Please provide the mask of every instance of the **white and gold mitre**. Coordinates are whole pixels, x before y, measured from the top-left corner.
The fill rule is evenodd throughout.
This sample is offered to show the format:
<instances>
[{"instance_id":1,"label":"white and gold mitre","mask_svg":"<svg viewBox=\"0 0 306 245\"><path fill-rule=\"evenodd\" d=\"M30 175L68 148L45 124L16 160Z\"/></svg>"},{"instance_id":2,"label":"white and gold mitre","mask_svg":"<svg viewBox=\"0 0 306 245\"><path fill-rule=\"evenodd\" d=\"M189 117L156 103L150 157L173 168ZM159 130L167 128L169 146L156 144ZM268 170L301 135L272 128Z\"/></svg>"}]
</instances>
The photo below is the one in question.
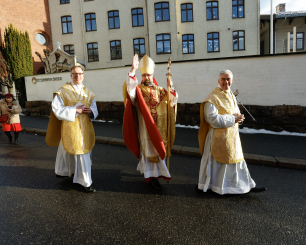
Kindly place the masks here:
<instances>
[{"instance_id":1,"label":"white and gold mitre","mask_svg":"<svg viewBox=\"0 0 306 245\"><path fill-rule=\"evenodd\" d=\"M149 57L146 55L145 54L141 60L140 59L139 65L141 73L142 74L146 73L150 74L154 74L155 64L153 60Z\"/></svg>"}]
</instances>

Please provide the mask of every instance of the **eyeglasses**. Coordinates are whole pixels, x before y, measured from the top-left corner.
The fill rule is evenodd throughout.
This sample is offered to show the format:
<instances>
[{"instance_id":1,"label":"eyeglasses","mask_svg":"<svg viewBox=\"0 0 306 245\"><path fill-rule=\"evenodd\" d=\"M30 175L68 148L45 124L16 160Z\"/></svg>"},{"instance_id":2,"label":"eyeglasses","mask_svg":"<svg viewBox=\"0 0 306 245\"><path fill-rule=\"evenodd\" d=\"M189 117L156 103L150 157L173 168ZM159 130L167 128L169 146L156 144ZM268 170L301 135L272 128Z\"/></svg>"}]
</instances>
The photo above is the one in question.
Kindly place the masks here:
<instances>
[{"instance_id":1,"label":"eyeglasses","mask_svg":"<svg viewBox=\"0 0 306 245\"><path fill-rule=\"evenodd\" d=\"M77 75L81 76L85 73L71 73L72 75L77 76Z\"/></svg>"}]
</instances>

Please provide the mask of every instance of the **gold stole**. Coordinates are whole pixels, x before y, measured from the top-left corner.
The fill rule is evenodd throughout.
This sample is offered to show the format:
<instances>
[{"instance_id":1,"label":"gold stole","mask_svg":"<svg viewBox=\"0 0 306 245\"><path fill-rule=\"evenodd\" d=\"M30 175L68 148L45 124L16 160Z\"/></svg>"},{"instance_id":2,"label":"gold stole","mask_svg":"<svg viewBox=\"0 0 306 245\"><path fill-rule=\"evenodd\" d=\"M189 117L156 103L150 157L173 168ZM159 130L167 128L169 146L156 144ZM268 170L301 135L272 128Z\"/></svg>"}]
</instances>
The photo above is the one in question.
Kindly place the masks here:
<instances>
[{"instance_id":1,"label":"gold stole","mask_svg":"<svg viewBox=\"0 0 306 245\"><path fill-rule=\"evenodd\" d=\"M87 114L81 114L76 117L74 122L65 121L61 121L57 119L51 110L51 114L46 137L46 141L48 145L53 146L57 146L61 138L62 143L66 151L70 154L76 155L89 153L93 148L95 144L95 134L94 130L93 125ZM70 83L67 83L63 86L53 94L53 98L57 93L63 100L65 106L75 106L79 102L89 108L95 96L87 87L83 87L80 94L78 94ZM61 126L61 130L59 130L58 126Z\"/></svg>"},{"instance_id":2,"label":"gold stole","mask_svg":"<svg viewBox=\"0 0 306 245\"><path fill-rule=\"evenodd\" d=\"M150 86L150 87L140 84L139 87L142 93L143 97L155 123L159 131L166 149L167 149L168 140L167 117L167 90L161 87L155 86ZM173 108L172 102L170 100L170 150L174 144L175 136L175 131L176 115L177 107ZM150 161L155 162L157 157L157 163L158 161L157 155L154 160L151 156ZM171 151L166 153L171 157ZM149 130L151 129L146 129Z\"/></svg>"},{"instance_id":3,"label":"gold stole","mask_svg":"<svg viewBox=\"0 0 306 245\"><path fill-rule=\"evenodd\" d=\"M231 164L240 162L244 159L239 134L238 122L233 127L227 128L221 128L215 129L215 133L213 142L212 147L212 154L214 158L219 162L227 164ZM210 102L218 109L218 113L222 115L228 114L232 115L235 113L240 112L234 96L232 92L228 93L217 87L208 95L206 99L202 102L200 111L201 123L198 136L199 136L199 143L201 154L203 154L206 137L208 132L211 127L204 118L204 102Z\"/></svg>"}]
</instances>

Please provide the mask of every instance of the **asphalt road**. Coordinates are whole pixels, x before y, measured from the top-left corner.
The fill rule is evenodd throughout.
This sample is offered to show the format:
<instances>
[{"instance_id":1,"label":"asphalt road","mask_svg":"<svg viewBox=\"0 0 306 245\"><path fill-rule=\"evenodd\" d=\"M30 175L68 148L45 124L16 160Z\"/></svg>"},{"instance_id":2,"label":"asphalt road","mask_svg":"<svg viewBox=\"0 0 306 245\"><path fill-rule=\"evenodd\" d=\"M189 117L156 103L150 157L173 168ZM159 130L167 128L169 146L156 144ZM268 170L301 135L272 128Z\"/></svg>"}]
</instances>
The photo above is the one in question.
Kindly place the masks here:
<instances>
[{"instance_id":1,"label":"asphalt road","mask_svg":"<svg viewBox=\"0 0 306 245\"><path fill-rule=\"evenodd\" d=\"M289 136L265 134L246 134L240 133L241 140L244 153L248 153L276 157L283 157L299 159L306 159L305 147L306 145L306 137L296 136ZM176 132L175 145L194 147L198 147L198 129L182 128L177 127ZM122 123L97 122L93 122L96 135L117 138L122 138ZM49 119L42 117L21 117L21 125L25 127L29 127L47 129Z\"/></svg>"},{"instance_id":2,"label":"asphalt road","mask_svg":"<svg viewBox=\"0 0 306 245\"><path fill-rule=\"evenodd\" d=\"M43 136L22 133L20 137L21 144L17 146L6 144L5 134L0 135L0 244L279 244L306 244L306 180L306 171L295 170L256 165L249 165L250 174L258 186L266 186L269 191L262 193L252 193L241 195L219 195L211 193L196 193L195 188L198 178L200 159L178 155L172 156L170 170L172 177L171 183L162 182L164 189L161 193L153 191L136 170L137 159L124 147L101 144L96 144L93 151L93 164L92 169L93 185L98 191L93 194L84 193L79 185L72 183L72 178L56 179L54 172L54 165L57 149L49 147L45 144Z\"/></svg>"}]
</instances>

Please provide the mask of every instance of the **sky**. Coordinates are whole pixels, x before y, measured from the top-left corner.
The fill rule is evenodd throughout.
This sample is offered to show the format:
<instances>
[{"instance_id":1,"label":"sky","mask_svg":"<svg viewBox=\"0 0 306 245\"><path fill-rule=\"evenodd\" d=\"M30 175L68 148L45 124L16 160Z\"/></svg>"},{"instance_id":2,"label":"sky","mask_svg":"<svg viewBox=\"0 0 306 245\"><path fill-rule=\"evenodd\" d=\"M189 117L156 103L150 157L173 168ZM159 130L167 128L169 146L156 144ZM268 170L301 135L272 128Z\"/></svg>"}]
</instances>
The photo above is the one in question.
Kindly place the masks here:
<instances>
[{"instance_id":1,"label":"sky","mask_svg":"<svg viewBox=\"0 0 306 245\"><path fill-rule=\"evenodd\" d=\"M286 3L286 11L306 11L306 0L273 0L273 13L277 12L276 11L276 6L280 3ZM260 0L260 14L270 14L270 12L271 0Z\"/></svg>"}]
</instances>

